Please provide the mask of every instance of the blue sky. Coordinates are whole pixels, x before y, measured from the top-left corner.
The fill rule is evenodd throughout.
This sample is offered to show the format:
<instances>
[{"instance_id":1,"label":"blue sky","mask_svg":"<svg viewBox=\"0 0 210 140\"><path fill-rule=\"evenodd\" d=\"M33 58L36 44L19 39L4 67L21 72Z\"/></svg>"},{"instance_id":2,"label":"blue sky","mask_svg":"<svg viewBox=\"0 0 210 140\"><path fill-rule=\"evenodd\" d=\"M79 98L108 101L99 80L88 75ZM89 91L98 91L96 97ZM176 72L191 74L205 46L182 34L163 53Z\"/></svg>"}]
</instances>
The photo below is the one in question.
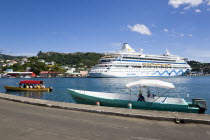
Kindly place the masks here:
<instances>
[{"instance_id":1,"label":"blue sky","mask_svg":"<svg viewBox=\"0 0 210 140\"><path fill-rule=\"evenodd\" d=\"M171 53L179 56L186 57L191 60L195 60L205 62L210 62L210 0L0 0L0 48L4 54L15 55L25 55L29 56L36 55L39 51L72 52L98 52L100 53L116 51L121 49L121 45L125 42L132 46L134 50L138 51L142 48L145 54L163 54L167 48Z\"/></svg>"}]
</instances>

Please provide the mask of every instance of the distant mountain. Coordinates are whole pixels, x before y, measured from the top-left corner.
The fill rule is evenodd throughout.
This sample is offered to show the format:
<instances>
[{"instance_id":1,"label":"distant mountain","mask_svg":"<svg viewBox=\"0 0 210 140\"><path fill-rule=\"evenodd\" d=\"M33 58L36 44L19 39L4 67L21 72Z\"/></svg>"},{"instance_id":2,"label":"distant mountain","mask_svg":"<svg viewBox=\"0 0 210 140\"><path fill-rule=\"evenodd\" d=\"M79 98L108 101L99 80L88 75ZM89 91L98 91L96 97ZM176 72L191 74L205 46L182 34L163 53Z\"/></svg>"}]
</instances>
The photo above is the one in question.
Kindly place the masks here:
<instances>
[{"instance_id":1,"label":"distant mountain","mask_svg":"<svg viewBox=\"0 0 210 140\"><path fill-rule=\"evenodd\" d=\"M26 57L27 56L14 56L2 54L0 54L0 59L3 59L8 60L6 59L11 60L18 59Z\"/></svg>"},{"instance_id":2,"label":"distant mountain","mask_svg":"<svg viewBox=\"0 0 210 140\"><path fill-rule=\"evenodd\" d=\"M191 60L192 61L187 61L187 63L191 66L192 70L193 71L197 71L201 72L202 71L206 73L206 72L209 73L210 73L210 63L202 63L197 61Z\"/></svg>"}]
</instances>

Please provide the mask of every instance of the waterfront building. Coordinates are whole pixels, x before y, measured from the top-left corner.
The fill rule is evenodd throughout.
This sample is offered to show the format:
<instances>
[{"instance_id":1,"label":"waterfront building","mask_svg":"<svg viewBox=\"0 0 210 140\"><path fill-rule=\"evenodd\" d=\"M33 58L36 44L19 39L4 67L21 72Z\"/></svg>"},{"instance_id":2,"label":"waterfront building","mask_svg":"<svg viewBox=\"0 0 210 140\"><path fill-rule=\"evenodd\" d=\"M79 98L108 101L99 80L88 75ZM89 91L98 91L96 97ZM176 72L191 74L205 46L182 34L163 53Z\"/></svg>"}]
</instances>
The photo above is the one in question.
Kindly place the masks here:
<instances>
[{"instance_id":1,"label":"waterfront building","mask_svg":"<svg viewBox=\"0 0 210 140\"><path fill-rule=\"evenodd\" d=\"M32 77L36 76L35 73L31 72L8 72L7 75L13 77Z\"/></svg>"},{"instance_id":2,"label":"waterfront building","mask_svg":"<svg viewBox=\"0 0 210 140\"><path fill-rule=\"evenodd\" d=\"M54 71L41 71L39 74L40 77L59 77L57 76L61 73L60 72Z\"/></svg>"},{"instance_id":3,"label":"waterfront building","mask_svg":"<svg viewBox=\"0 0 210 140\"><path fill-rule=\"evenodd\" d=\"M88 71L80 71L80 75L83 77L86 77L88 75Z\"/></svg>"}]
</instances>

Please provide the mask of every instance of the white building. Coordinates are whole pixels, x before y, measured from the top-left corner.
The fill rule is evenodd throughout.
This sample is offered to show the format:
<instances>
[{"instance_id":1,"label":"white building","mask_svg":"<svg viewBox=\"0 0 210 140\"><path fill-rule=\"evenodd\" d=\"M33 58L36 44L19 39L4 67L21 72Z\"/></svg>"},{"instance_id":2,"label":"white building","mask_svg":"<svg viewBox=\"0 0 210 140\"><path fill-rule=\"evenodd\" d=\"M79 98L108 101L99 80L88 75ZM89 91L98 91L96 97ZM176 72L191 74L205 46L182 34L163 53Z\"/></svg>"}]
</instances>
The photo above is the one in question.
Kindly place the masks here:
<instances>
[{"instance_id":1,"label":"white building","mask_svg":"<svg viewBox=\"0 0 210 140\"><path fill-rule=\"evenodd\" d=\"M45 62L45 65L54 65L55 64L53 60L52 62Z\"/></svg>"},{"instance_id":2,"label":"white building","mask_svg":"<svg viewBox=\"0 0 210 140\"><path fill-rule=\"evenodd\" d=\"M39 59L38 62L46 63L45 62L45 60L41 59Z\"/></svg>"}]
</instances>

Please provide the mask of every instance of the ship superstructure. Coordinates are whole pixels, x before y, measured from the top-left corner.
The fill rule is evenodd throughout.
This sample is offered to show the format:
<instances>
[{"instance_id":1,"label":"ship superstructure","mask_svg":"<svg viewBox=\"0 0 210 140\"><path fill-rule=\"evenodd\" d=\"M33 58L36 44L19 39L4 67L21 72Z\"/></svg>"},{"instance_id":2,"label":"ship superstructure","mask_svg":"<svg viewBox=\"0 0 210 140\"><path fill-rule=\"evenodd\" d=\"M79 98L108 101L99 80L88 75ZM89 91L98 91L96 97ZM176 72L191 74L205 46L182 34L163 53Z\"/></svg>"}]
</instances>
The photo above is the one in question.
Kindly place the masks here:
<instances>
[{"instance_id":1,"label":"ship superstructure","mask_svg":"<svg viewBox=\"0 0 210 140\"><path fill-rule=\"evenodd\" d=\"M187 64L186 59L178 56L172 55L170 54L169 50L166 50L166 54L160 55L148 55L143 53L143 49L142 49L138 52L136 52L126 43L125 42L121 50L115 53L113 53L107 54L99 60L99 63L92 68L89 72L89 77L138 77L145 76L143 77L156 76L176 76L183 75L190 71L191 67Z\"/></svg>"}]
</instances>

